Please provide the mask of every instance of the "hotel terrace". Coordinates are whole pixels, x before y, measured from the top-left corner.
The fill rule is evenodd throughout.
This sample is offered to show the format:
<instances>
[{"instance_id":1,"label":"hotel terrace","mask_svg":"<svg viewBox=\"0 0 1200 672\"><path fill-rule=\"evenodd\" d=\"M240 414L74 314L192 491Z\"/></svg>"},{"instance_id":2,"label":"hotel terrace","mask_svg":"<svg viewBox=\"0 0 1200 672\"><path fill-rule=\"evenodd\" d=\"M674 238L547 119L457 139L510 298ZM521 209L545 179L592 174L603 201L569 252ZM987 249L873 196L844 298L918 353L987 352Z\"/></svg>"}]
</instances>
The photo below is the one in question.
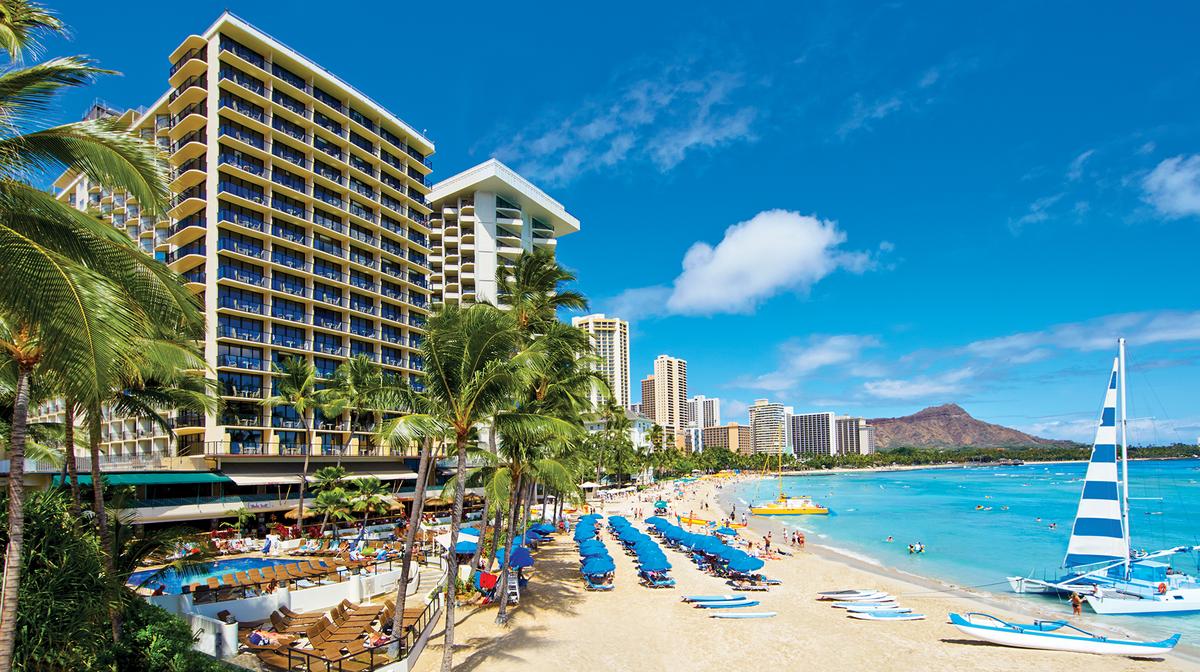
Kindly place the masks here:
<instances>
[{"instance_id":1,"label":"hotel terrace","mask_svg":"<svg viewBox=\"0 0 1200 672\"><path fill-rule=\"evenodd\" d=\"M305 356L325 379L347 358L362 354L418 386L423 363L417 351L431 302L429 175L433 144L410 126L339 78L228 12L201 35L188 36L164 63L168 89L148 110L119 113L133 132L157 143L169 160L172 197L167 218L150 218L128 194L103 190L85 175L65 174L54 183L62 200L103 217L184 276L202 302L209 329L202 350L218 381L225 408L220 415L172 414L174 439L145 420L106 414L103 467L114 484L139 485L136 515L139 522L208 521L243 506L264 513L295 508L295 486L306 446L300 419L290 405L265 409L261 401L271 394L272 364L287 356ZM371 425L351 426L349 413L327 418L317 409L308 419L314 429L312 469L339 461L353 474L377 476L393 487L415 478L413 465L373 441ZM39 408L43 419L62 419L61 402ZM35 464L31 477L46 482L57 469ZM96 108L91 114L119 114Z\"/></svg>"}]
</instances>

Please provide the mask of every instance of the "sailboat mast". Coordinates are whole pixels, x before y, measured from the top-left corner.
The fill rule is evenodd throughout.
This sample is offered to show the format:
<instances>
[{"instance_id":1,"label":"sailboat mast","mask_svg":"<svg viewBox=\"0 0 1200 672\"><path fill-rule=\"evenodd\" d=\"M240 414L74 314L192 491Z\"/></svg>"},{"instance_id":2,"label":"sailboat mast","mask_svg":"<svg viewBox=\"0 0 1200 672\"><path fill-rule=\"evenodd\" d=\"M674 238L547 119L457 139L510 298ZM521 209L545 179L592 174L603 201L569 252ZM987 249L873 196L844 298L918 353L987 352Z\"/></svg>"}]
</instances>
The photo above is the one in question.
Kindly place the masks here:
<instances>
[{"instance_id":1,"label":"sailboat mast","mask_svg":"<svg viewBox=\"0 0 1200 672\"><path fill-rule=\"evenodd\" d=\"M1129 487L1127 437L1125 354L1125 338L1119 338L1119 351L1118 355L1119 365L1120 419L1122 462L1122 516L1126 550L1124 564L1126 576L1128 577L1130 569L1129 553L1131 545L1131 538L1129 508Z\"/></svg>"}]
</instances>

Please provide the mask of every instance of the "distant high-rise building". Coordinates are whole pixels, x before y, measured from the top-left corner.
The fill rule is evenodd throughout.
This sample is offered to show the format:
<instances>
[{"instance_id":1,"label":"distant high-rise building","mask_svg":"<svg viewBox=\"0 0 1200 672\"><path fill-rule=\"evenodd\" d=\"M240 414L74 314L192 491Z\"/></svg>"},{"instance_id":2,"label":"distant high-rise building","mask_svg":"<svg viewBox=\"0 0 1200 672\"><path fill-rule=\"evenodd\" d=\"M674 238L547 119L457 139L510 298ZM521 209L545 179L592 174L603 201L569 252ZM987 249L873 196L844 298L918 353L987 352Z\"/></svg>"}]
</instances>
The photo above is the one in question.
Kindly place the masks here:
<instances>
[{"instance_id":1,"label":"distant high-rise building","mask_svg":"<svg viewBox=\"0 0 1200 672\"><path fill-rule=\"evenodd\" d=\"M638 414L644 415L643 408L643 403L634 403L629 405L628 409Z\"/></svg>"},{"instance_id":2,"label":"distant high-rise building","mask_svg":"<svg viewBox=\"0 0 1200 672\"><path fill-rule=\"evenodd\" d=\"M875 427L868 424L864 427L860 427L860 452L863 454L872 454L876 452L875 443Z\"/></svg>"},{"instance_id":3,"label":"distant high-rise building","mask_svg":"<svg viewBox=\"0 0 1200 672\"><path fill-rule=\"evenodd\" d=\"M581 223L558 202L498 160L490 160L439 182L431 188L428 198L433 210L430 220L433 253L430 257L432 287L444 302L485 302L495 304L500 302L497 280L501 267L512 268L523 253L539 249L555 250L558 237L578 231Z\"/></svg>"},{"instance_id":4,"label":"distant high-rise building","mask_svg":"<svg viewBox=\"0 0 1200 672\"><path fill-rule=\"evenodd\" d=\"M610 318L601 313L572 318L572 325L584 330L591 338L593 347L600 361L595 368L604 376L615 402L622 407L628 407L631 401L629 354L629 327L626 321L614 317ZM601 401L600 389L593 389L591 396L593 406L599 405Z\"/></svg>"},{"instance_id":5,"label":"distant high-rise building","mask_svg":"<svg viewBox=\"0 0 1200 672\"><path fill-rule=\"evenodd\" d=\"M770 402L766 399L757 399L749 409L749 419L753 452L757 454L777 454L781 452L791 452L786 443L785 408L782 404Z\"/></svg>"},{"instance_id":6,"label":"distant high-rise building","mask_svg":"<svg viewBox=\"0 0 1200 672\"><path fill-rule=\"evenodd\" d=\"M688 422L687 387L687 364L685 360L663 354L656 357L654 364L653 384L654 414L653 419L662 425L673 441L675 437L680 437ZM643 404L647 400L643 397Z\"/></svg>"},{"instance_id":7,"label":"distant high-rise building","mask_svg":"<svg viewBox=\"0 0 1200 672\"><path fill-rule=\"evenodd\" d=\"M697 395L688 400L688 418L689 426L702 428L721 425L720 398L709 398L703 395Z\"/></svg>"},{"instance_id":8,"label":"distant high-rise building","mask_svg":"<svg viewBox=\"0 0 1200 672\"><path fill-rule=\"evenodd\" d=\"M705 449L712 448L725 448L737 453L750 454L754 452L751 435L751 428L747 425L732 422L722 426L707 427L700 430L702 437L701 441Z\"/></svg>"},{"instance_id":9,"label":"distant high-rise building","mask_svg":"<svg viewBox=\"0 0 1200 672\"><path fill-rule=\"evenodd\" d=\"M874 450L874 428L866 423L866 419L847 416L838 416L836 420L836 455L871 454Z\"/></svg>"},{"instance_id":10,"label":"distant high-rise building","mask_svg":"<svg viewBox=\"0 0 1200 672\"><path fill-rule=\"evenodd\" d=\"M836 425L835 414L831 412L817 412L796 414L792 415L789 422L790 426L791 451L796 455L833 455L837 449Z\"/></svg>"},{"instance_id":11,"label":"distant high-rise building","mask_svg":"<svg viewBox=\"0 0 1200 672\"><path fill-rule=\"evenodd\" d=\"M641 407L640 412L651 420L657 421L655 414L656 407L655 398L655 378L652 374L641 380Z\"/></svg>"}]
</instances>

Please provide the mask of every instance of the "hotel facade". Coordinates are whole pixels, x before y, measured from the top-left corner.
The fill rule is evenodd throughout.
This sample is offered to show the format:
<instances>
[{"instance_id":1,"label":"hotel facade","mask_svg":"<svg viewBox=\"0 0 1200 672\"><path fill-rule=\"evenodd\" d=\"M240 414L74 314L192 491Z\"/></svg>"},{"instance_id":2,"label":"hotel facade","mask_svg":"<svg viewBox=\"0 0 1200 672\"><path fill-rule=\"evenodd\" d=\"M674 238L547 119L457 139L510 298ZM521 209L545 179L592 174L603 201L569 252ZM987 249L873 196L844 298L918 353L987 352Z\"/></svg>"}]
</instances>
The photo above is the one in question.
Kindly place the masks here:
<instances>
[{"instance_id":1,"label":"hotel facade","mask_svg":"<svg viewBox=\"0 0 1200 672\"><path fill-rule=\"evenodd\" d=\"M555 250L558 237L579 231L580 221L565 210L563 205L498 160L492 159L433 185L428 195L433 215L430 221L433 251L431 259L432 289L445 302L499 304L498 274L502 268L512 268L522 254L540 249Z\"/></svg>"},{"instance_id":2,"label":"hotel facade","mask_svg":"<svg viewBox=\"0 0 1200 672\"><path fill-rule=\"evenodd\" d=\"M631 399L629 355L629 323L616 317L608 317L602 313L584 316L572 318L572 325L583 330L589 334L596 354L599 360L594 368L604 376L615 403L623 408L631 407ZM594 388L591 394L592 407L599 407L603 400L599 390Z\"/></svg>"},{"instance_id":3,"label":"hotel facade","mask_svg":"<svg viewBox=\"0 0 1200 672\"><path fill-rule=\"evenodd\" d=\"M272 391L272 366L290 356L309 360L322 380L330 378L340 363L361 355L379 364L386 373L420 386L423 363L418 351L430 306L438 298L431 283L430 158L435 146L409 125L336 76L228 12L202 34L187 37L164 63L167 91L144 111L119 113L97 109L92 114L116 114L136 134L157 144L169 161L171 198L166 217L152 218L130 195L104 190L85 175L65 174L54 183L62 200L105 219L182 275L201 302L208 328L201 350L223 397L221 414L170 413L174 437L143 419L105 414L103 467L113 482L141 486L136 513L141 523L212 518L241 507L279 512L296 506L294 486L305 453L311 454L313 469L337 461L355 474L376 476L390 483L416 480L409 449L377 445L370 419L352 425L349 411L330 416L314 409L302 420L290 405L263 406ZM61 401L38 408L43 419L62 419ZM305 442L304 422L314 430L311 447Z\"/></svg>"}]
</instances>

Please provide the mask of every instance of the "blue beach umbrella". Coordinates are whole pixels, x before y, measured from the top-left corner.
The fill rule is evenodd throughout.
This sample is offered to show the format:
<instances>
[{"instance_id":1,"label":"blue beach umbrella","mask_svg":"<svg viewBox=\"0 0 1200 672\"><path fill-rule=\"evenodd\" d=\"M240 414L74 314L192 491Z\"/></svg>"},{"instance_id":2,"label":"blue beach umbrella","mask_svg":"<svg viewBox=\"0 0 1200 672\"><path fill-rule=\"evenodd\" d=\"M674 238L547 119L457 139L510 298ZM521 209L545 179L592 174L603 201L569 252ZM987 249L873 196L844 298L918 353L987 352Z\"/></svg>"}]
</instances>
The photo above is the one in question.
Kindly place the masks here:
<instances>
[{"instance_id":1,"label":"blue beach umbrella","mask_svg":"<svg viewBox=\"0 0 1200 672\"><path fill-rule=\"evenodd\" d=\"M727 567L732 571L745 573L755 571L762 568L765 564L763 560L748 555L744 558L740 557L730 561Z\"/></svg>"},{"instance_id":2,"label":"blue beach umbrella","mask_svg":"<svg viewBox=\"0 0 1200 672\"><path fill-rule=\"evenodd\" d=\"M465 534L476 537L481 536L480 532L477 528L473 527L464 527L460 529L460 534Z\"/></svg>"},{"instance_id":3,"label":"blue beach umbrella","mask_svg":"<svg viewBox=\"0 0 1200 672\"><path fill-rule=\"evenodd\" d=\"M511 560L508 566L515 568L529 567L535 564L528 548L522 547L517 547L512 551ZM502 566L504 563L505 553L503 549L498 549L495 554L496 559L500 561Z\"/></svg>"},{"instance_id":4,"label":"blue beach umbrella","mask_svg":"<svg viewBox=\"0 0 1200 672\"><path fill-rule=\"evenodd\" d=\"M667 571L672 567L665 557L649 557L647 558L639 558L639 562L640 566L643 571L652 572Z\"/></svg>"},{"instance_id":5,"label":"blue beach umbrella","mask_svg":"<svg viewBox=\"0 0 1200 672\"><path fill-rule=\"evenodd\" d=\"M458 541L454 548L455 554L464 555L474 554L477 548L477 544L475 542L465 541Z\"/></svg>"},{"instance_id":6,"label":"blue beach umbrella","mask_svg":"<svg viewBox=\"0 0 1200 672\"><path fill-rule=\"evenodd\" d=\"M655 502L656 509L657 508L665 508L669 505L666 501L662 500L659 500Z\"/></svg>"},{"instance_id":7,"label":"blue beach umbrella","mask_svg":"<svg viewBox=\"0 0 1200 672\"><path fill-rule=\"evenodd\" d=\"M729 527L722 527L716 530L717 534L728 536L736 536L738 532L734 529Z\"/></svg>"},{"instance_id":8,"label":"blue beach umbrella","mask_svg":"<svg viewBox=\"0 0 1200 672\"><path fill-rule=\"evenodd\" d=\"M604 574L615 570L615 564L611 558L603 557L591 558L584 562L581 568L581 572L588 575L597 574Z\"/></svg>"}]
</instances>

